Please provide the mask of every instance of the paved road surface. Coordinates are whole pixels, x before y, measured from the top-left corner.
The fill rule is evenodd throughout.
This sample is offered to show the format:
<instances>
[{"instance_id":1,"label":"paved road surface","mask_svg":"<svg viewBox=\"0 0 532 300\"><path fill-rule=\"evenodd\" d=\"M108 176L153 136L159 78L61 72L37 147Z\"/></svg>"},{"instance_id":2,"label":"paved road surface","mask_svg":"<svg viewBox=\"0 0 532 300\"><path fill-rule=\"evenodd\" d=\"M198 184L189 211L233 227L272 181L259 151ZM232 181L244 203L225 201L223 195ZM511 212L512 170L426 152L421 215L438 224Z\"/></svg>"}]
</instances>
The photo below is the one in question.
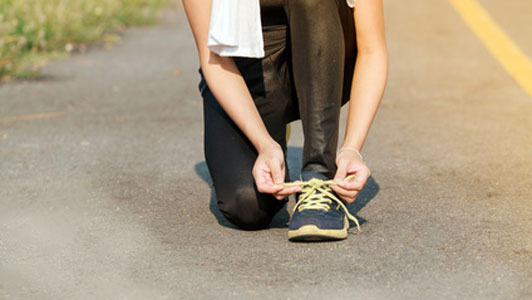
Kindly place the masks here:
<instances>
[{"instance_id":1,"label":"paved road surface","mask_svg":"<svg viewBox=\"0 0 532 300\"><path fill-rule=\"evenodd\" d=\"M489 53L447 1L385 1L391 68L388 88L363 154L373 171L373 178L352 209L364 222L361 234L352 229L348 240L334 243L304 244L288 243L286 235L290 207L278 215L270 229L258 232L236 231L217 213L202 150L202 105L197 89L197 61L192 38L181 8L172 11L161 26L127 30L121 43L109 50L97 49L48 65L41 80L0 85L0 299L333 299L532 299L532 100ZM527 1L481 1L528 56L532 57L531 21L528 13L532 7ZM301 141L301 129L295 124L289 153L292 177L297 179Z\"/></svg>"}]
</instances>

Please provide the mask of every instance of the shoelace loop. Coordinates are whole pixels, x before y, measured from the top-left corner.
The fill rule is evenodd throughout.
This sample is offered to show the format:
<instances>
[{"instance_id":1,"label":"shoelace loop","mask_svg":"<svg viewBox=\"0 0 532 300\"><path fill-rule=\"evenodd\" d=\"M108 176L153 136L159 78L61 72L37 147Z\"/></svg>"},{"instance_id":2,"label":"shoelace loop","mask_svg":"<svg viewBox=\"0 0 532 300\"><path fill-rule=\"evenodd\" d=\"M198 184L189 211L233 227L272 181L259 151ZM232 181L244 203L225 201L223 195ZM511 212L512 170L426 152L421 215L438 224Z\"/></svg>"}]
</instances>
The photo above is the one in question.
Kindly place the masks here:
<instances>
[{"instance_id":1,"label":"shoelace loop","mask_svg":"<svg viewBox=\"0 0 532 300\"><path fill-rule=\"evenodd\" d=\"M354 216L350 214L347 208L342 201L335 196L329 186L331 184L337 184L337 182L333 180L324 180L317 178L313 178L307 181L283 183L284 187L297 186L302 186L301 194L295 206L293 212L297 209L300 211L306 209L329 210L331 199L337 203L342 208L348 219L353 221L357 226L357 228L360 232L360 226L358 221ZM345 181L353 179L357 180L355 174L345 177Z\"/></svg>"}]
</instances>

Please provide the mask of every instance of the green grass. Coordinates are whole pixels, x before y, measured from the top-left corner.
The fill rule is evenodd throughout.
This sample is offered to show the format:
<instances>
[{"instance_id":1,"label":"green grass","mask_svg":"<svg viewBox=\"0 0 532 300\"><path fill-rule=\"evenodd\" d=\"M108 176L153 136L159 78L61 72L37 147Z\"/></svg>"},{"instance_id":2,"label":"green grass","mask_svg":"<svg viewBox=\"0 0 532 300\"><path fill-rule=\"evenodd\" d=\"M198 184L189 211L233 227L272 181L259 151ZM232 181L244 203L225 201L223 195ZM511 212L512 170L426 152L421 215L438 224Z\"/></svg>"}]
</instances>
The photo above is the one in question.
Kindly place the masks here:
<instances>
[{"instance_id":1,"label":"green grass","mask_svg":"<svg viewBox=\"0 0 532 300\"><path fill-rule=\"evenodd\" d=\"M70 50L99 39L108 32L119 30L128 26L152 23L157 20L160 8L168 4L171 0L0 0L0 80L5 81L14 78L30 78L38 76L40 69L49 59L63 55Z\"/></svg>"}]
</instances>

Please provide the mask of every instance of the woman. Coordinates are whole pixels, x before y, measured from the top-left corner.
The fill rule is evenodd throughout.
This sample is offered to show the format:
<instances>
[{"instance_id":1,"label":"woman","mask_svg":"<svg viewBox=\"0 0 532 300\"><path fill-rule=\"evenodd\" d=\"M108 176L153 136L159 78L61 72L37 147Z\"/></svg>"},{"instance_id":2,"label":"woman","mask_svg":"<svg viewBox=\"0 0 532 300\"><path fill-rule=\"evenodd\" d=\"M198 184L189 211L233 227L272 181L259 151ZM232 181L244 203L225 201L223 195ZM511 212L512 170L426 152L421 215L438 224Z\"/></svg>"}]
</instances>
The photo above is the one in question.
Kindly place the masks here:
<instances>
[{"instance_id":1,"label":"woman","mask_svg":"<svg viewBox=\"0 0 532 300\"><path fill-rule=\"evenodd\" d=\"M350 204L366 183L370 173L359 152L363 145L380 102L387 77L387 52L384 32L382 0L358 0L353 8L348 7L346 0L260 0L260 6L265 56L260 58L221 57L207 48L212 0L183 0L184 5L199 53L201 81L200 88L204 103L205 157L213 181L219 208L227 219L242 229L255 230L267 227L273 217L284 205L288 196L294 193L298 193L298 202L290 223L288 235L290 240L330 240L346 238L350 215L338 197ZM301 118L305 137L301 175L302 181L295 184L284 183L289 174L286 165L286 127L288 123ZM350 99L346 133L342 147L337 151L340 107Z\"/></svg>"}]
</instances>

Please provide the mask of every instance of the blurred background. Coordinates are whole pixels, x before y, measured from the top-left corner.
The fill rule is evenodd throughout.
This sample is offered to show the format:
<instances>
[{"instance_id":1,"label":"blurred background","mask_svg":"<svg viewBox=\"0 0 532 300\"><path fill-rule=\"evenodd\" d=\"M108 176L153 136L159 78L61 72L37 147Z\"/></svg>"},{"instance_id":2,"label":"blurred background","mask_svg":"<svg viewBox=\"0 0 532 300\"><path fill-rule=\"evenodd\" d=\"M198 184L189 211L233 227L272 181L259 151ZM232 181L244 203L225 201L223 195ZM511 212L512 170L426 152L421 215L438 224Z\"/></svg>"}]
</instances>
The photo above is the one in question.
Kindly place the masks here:
<instances>
[{"instance_id":1,"label":"blurred background","mask_svg":"<svg viewBox=\"0 0 532 300\"><path fill-rule=\"evenodd\" d=\"M35 78L38 74L40 68L51 58L73 51L86 49L88 44L96 41L117 39L113 33L132 25L139 25L153 23L160 17L160 9L168 5L169 0L86 0L82 1L60 0L0 0L0 79L4 81L14 78L22 79L27 78Z\"/></svg>"},{"instance_id":2,"label":"blurred background","mask_svg":"<svg viewBox=\"0 0 532 300\"><path fill-rule=\"evenodd\" d=\"M166 0L0 0L0 299L446 299L532 299L532 0L384 0L386 31L390 61L389 79L382 102L362 153L373 175L350 210L362 222L361 233L352 227L348 239L337 243L297 244L286 241L287 224L294 205L293 198L265 231L253 232L237 230L220 215L203 152L203 104L198 89L198 61L193 38L180 1ZM299 177L303 136L300 122L293 122L287 155L291 181ZM342 138L348 106L342 108Z\"/></svg>"}]
</instances>

